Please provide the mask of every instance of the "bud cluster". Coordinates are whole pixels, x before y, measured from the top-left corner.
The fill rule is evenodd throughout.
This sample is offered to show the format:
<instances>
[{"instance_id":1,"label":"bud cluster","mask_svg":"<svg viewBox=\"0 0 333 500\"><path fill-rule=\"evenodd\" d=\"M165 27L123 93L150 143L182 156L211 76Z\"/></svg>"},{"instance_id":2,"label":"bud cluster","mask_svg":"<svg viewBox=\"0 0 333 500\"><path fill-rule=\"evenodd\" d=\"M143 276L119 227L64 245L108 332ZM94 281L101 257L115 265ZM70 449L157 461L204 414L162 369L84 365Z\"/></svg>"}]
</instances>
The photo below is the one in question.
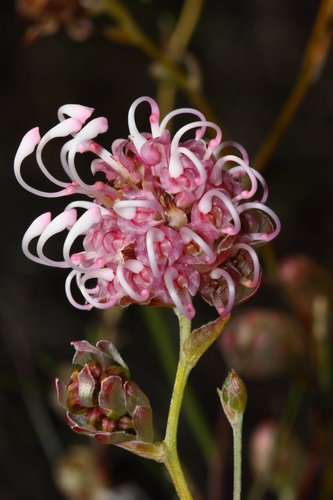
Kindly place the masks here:
<instances>
[{"instance_id":1,"label":"bud cluster","mask_svg":"<svg viewBox=\"0 0 333 500\"><path fill-rule=\"evenodd\" d=\"M116 349L110 342L100 340L95 348L85 341L72 342L76 351L73 361L77 366L72 370L70 380L66 386L57 378L56 385L59 403L67 410L67 422L74 431L92 436L99 441L106 444L117 444L134 440L149 443L153 442L152 412L148 398L130 378L130 373L127 366Z\"/></svg>"}]
</instances>

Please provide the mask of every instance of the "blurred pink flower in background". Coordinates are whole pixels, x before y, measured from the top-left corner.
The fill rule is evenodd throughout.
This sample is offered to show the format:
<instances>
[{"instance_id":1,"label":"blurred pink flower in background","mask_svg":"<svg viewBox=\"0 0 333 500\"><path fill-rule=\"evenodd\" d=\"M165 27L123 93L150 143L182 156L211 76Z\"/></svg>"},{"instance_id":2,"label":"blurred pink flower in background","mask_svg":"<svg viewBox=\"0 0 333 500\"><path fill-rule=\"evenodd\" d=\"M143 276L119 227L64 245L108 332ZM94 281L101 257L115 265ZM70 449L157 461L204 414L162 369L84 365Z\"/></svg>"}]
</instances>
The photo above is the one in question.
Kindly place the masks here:
<instances>
[{"instance_id":1,"label":"blurred pink flower in background","mask_svg":"<svg viewBox=\"0 0 333 500\"><path fill-rule=\"evenodd\" d=\"M330 305L333 303L333 279L329 270L312 259L308 256L300 254L287 256L279 263L278 270L278 278L295 310L305 326L310 327L313 319L313 308L314 302L317 297L326 297Z\"/></svg>"},{"instance_id":2,"label":"blurred pink flower in background","mask_svg":"<svg viewBox=\"0 0 333 500\"><path fill-rule=\"evenodd\" d=\"M263 309L256 309L247 311L237 316L225 327L219 339L219 343L224 359L228 366L234 368L239 374L254 378L263 377L280 374L290 369L296 369L301 366L305 355L305 349L302 329L292 317L283 312Z\"/></svg>"},{"instance_id":3,"label":"blurred pink flower in background","mask_svg":"<svg viewBox=\"0 0 333 500\"><path fill-rule=\"evenodd\" d=\"M136 485L134 481L129 481L116 486L112 485L112 478L110 481L110 472L106 464L106 458L100 447L95 447L84 445L75 445L69 447L64 454L59 458L54 467L54 477L56 485L64 497L69 500L148 500L151 498L142 490Z\"/></svg>"},{"instance_id":4,"label":"blurred pink flower in background","mask_svg":"<svg viewBox=\"0 0 333 500\"><path fill-rule=\"evenodd\" d=\"M295 434L288 434L287 443L284 435L279 434L279 428L277 424L274 420L265 420L258 424L252 433L249 445L249 458L251 467L255 480L259 483L264 485L275 492L279 498L293 498L295 489L300 480L305 461L305 452L301 443ZM283 442L284 446L280 446Z\"/></svg>"}]
</instances>

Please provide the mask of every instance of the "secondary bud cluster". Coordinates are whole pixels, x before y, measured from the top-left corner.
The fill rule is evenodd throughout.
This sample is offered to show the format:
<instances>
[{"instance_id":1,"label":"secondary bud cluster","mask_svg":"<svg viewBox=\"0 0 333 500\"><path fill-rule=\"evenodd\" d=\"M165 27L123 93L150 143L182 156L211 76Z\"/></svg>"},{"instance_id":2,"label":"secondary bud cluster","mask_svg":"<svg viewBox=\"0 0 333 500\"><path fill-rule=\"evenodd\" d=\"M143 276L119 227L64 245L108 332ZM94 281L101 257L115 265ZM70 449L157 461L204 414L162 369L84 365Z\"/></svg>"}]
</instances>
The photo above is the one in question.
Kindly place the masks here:
<instances>
[{"instance_id":1,"label":"secondary bud cluster","mask_svg":"<svg viewBox=\"0 0 333 500\"><path fill-rule=\"evenodd\" d=\"M254 247L273 239L280 232L280 222L274 212L265 205L268 194L267 186L261 175L250 167L247 154L243 147L232 141L223 142L220 128L194 109L185 108L172 111L160 122L159 109L155 101L147 96L133 102L128 114L129 138L114 141L111 153L95 142L94 138L108 129L107 118L96 118L84 125L94 109L76 105L64 105L58 111L59 123L40 139L38 128L32 129L23 139L15 159L15 173L22 186L39 196L54 197L81 194L88 196L89 201L75 201L69 204L63 212L52 220L49 212L38 217L29 228L23 239L23 250L28 257L42 264L72 269L66 282L66 293L71 303L81 309L99 308L103 309L118 304L125 307L133 302L153 306L176 307L186 318L191 319L195 313L191 298L199 291L205 300L215 306L220 316L226 316L235 304L242 302L254 294L261 282L261 270ZM46 177L61 189L50 193L30 187L21 177L21 163L36 148L37 163ZM61 181L52 175L43 163L42 150L51 139L70 135L70 140L64 144L60 156L62 167L69 178L68 182ZM91 165L92 173L104 174L105 180L88 184L82 180L77 164L77 155L88 150L96 156ZM52 260L44 254L44 246L51 237L64 230L69 231L64 243L62 261ZM135 109L143 102L150 104L150 133L140 133L135 122ZM193 116L195 120L180 128L172 138L166 126L173 117L182 114ZM78 303L73 297L70 286L74 279L86 302ZM72 245L79 236L84 236L82 252L71 253ZM195 138L181 143L182 136L190 130L195 130ZM207 128L213 129L215 137L207 143L203 139ZM36 256L29 251L30 241L38 236ZM238 154L222 154L230 148ZM77 209L85 212L78 218ZM259 200L254 198L259 187Z\"/></svg>"},{"instance_id":2,"label":"secondary bud cluster","mask_svg":"<svg viewBox=\"0 0 333 500\"><path fill-rule=\"evenodd\" d=\"M127 366L114 346L109 341L98 341L96 348L86 341L72 342L76 350L73 361L77 366L71 371L71 378L67 385L57 379L56 386L59 402L67 411L67 422L74 431L92 436L99 441L106 444L118 444L134 440L145 443L153 443L152 412L148 398L130 378L130 373Z\"/></svg>"}]
</instances>

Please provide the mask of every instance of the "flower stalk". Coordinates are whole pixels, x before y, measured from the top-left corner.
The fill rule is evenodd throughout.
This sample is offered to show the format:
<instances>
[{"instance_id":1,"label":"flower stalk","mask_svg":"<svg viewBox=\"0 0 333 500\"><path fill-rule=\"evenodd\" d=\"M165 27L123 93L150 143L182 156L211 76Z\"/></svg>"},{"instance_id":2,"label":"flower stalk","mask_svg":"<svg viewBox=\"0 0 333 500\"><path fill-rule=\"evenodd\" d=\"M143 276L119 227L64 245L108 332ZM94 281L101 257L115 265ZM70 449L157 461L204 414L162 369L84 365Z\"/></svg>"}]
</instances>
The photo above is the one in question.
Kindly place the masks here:
<instances>
[{"instance_id":1,"label":"flower stalk","mask_svg":"<svg viewBox=\"0 0 333 500\"><path fill-rule=\"evenodd\" d=\"M163 80L171 82L186 93L194 106L198 107L205 115L208 120L218 123L218 120L200 88L193 84L193 79L173 60L150 39L142 30L127 7L121 2L117 0L103 0L107 14L118 24L117 28L112 27L106 31L106 37L117 42L131 44L137 47L153 61L159 65L163 70ZM172 37L174 46L180 44L181 48L186 46L194 28L201 8L200 2L194 7L192 2L186 2L181 16L177 25L175 36ZM178 40L179 29L184 29L180 23L186 14L188 17L189 3L191 3L191 26L186 28L187 33L183 33L181 40Z\"/></svg>"},{"instance_id":2,"label":"flower stalk","mask_svg":"<svg viewBox=\"0 0 333 500\"><path fill-rule=\"evenodd\" d=\"M247 401L247 394L245 386L243 382L233 369L229 374L224 382L221 390L217 389L224 412L233 430L234 452L234 487L233 500L240 500L241 496L241 474L242 452L242 433L243 413L244 413Z\"/></svg>"},{"instance_id":3,"label":"flower stalk","mask_svg":"<svg viewBox=\"0 0 333 500\"><path fill-rule=\"evenodd\" d=\"M178 366L169 412L166 433L164 441L165 458L164 462L168 470L180 499L185 500L192 499L179 460L177 448L177 436L179 416L187 381L191 370L195 365L201 356L219 335L230 318L230 314L227 318L221 318L202 327L191 332L191 320L187 319L175 308L175 311L179 319L180 331L180 353Z\"/></svg>"},{"instance_id":4,"label":"flower stalk","mask_svg":"<svg viewBox=\"0 0 333 500\"><path fill-rule=\"evenodd\" d=\"M165 458L164 463L168 470L180 499L183 500L192 499L189 489L182 470L178 455L177 446L177 436L179 417L181 407L187 380L191 369L182 359L179 362L169 413L166 434L164 442Z\"/></svg>"},{"instance_id":5,"label":"flower stalk","mask_svg":"<svg viewBox=\"0 0 333 500\"><path fill-rule=\"evenodd\" d=\"M185 389L189 374L192 367L187 364L183 349L184 342L189 336L191 332L191 320L185 318L176 309L175 311L179 319L180 333L180 353L178 365L168 417L166 433L164 441L165 457L164 463L167 468L180 499L185 500L192 499L189 489L182 470L178 455L177 446L177 437L179 417Z\"/></svg>"},{"instance_id":6,"label":"flower stalk","mask_svg":"<svg viewBox=\"0 0 333 500\"><path fill-rule=\"evenodd\" d=\"M185 0L180 14L176 24L166 43L166 47L162 47L172 60L176 63L184 59L184 53L189 43L197 25L204 4L203 0ZM161 112L164 116L172 110L174 106L176 95L178 89L176 84L168 78L161 78L162 75L155 74L160 77L157 89L157 99ZM157 74L161 72L160 65L155 65Z\"/></svg>"},{"instance_id":7,"label":"flower stalk","mask_svg":"<svg viewBox=\"0 0 333 500\"><path fill-rule=\"evenodd\" d=\"M233 500L240 500L241 496L241 474L242 452L242 432L243 414L238 418L237 422L232 427L233 431L234 453L234 485Z\"/></svg>"},{"instance_id":8,"label":"flower stalk","mask_svg":"<svg viewBox=\"0 0 333 500\"><path fill-rule=\"evenodd\" d=\"M332 0L322 0L318 12L311 35L309 39L304 53L301 70L294 86L288 98L276 119L268 135L253 162L254 167L258 172L262 172L276 149L284 134L311 87L319 78L327 58L331 44L332 36L332 11L333 4Z\"/></svg>"},{"instance_id":9,"label":"flower stalk","mask_svg":"<svg viewBox=\"0 0 333 500\"><path fill-rule=\"evenodd\" d=\"M187 383L187 389L183 399L182 408L187 423L207 463L211 461L216 446L214 434L192 386ZM174 377L177 366L178 357L171 340L169 332L163 317L156 308L141 308L150 336L171 385L174 385Z\"/></svg>"}]
</instances>

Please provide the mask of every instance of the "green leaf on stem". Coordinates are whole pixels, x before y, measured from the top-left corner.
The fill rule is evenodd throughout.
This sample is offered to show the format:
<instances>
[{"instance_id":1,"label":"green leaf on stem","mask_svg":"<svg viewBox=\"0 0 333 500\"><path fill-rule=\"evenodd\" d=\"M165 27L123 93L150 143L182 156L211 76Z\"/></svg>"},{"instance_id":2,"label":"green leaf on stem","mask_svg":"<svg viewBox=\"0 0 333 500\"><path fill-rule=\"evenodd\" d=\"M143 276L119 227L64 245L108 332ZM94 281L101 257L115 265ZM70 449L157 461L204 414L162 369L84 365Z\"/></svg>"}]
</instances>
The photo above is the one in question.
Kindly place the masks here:
<instances>
[{"instance_id":1,"label":"green leaf on stem","mask_svg":"<svg viewBox=\"0 0 333 500\"><path fill-rule=\"evenodd\" d=\"M185 356L186 362L189 366L194 367L200 358L219 336L223 329L230 319L231 315L219 318L197 329L193 330L189 337L186 340L183 345L183 352Z\"/></svg>"}]
</instances>

